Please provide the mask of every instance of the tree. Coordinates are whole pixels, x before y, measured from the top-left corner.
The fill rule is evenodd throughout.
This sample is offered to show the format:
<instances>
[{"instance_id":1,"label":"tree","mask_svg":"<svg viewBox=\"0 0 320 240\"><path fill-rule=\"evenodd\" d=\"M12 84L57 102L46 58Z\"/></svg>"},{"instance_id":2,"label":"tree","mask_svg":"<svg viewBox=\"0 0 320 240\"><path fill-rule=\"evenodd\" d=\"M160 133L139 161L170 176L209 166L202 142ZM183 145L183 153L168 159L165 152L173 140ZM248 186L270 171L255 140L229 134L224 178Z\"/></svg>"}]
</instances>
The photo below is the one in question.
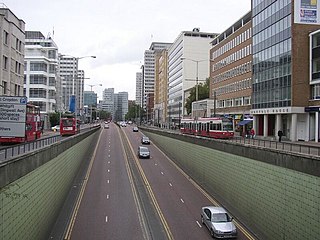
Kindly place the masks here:
<instances>
[{"instance_id":1,"label":"tree","mask_svg":"<svg viewBox=\"0 0 320 240\"><path fill-rule=\"evenodd\" d=\"M209 98L209 90L210 78L207 78L205 83L202 83L198 84L198 100L206 99ZM191 113L192 107L192 102L196 101L196 85L191 89L190 94L186 101L185 107L188 115Z\"/></svg>"},{"instance_id":2,"label":"tree","mask_svg":"<svg viewBox=\"0 0 320 240\"><path fill-rule=\"evenodd\" d=\"M127 114L125 115L125 119L128 120L134 120L140 116L140 121L141 119L141 118L144 114L145 113L143 109L139 106L141 105L133 104L129 106Z\"/></svg>"}]
</instances>

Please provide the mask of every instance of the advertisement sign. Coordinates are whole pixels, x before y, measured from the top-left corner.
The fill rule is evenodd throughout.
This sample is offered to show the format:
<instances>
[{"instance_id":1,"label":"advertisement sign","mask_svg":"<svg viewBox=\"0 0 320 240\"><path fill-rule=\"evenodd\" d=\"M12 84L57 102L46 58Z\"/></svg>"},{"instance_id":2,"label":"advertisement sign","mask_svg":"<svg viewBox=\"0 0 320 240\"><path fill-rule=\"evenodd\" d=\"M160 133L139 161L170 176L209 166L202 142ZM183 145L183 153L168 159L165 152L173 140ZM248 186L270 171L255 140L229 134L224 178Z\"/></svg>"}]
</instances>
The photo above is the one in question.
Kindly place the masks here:
<instances>
[{"instance_id":1,"label":"advertisement sign","mask_svg":"<svg viewBox=\"0 0 320 240\"><path fill-rule=\"evenodd\" d=\"M319 17L320 10L320 6L319 2L320 0L295 0L294 3L294 21L295 23L308 24L320 24L320 15Z\"/></svg>"},{"instance_id":2,"label":"advertisement sign","mask_svg":"<svg viewBox=\"0 0 320 240\"><path fill-rule=\"evenodd\" d=\"M26 110L27 102L27 98L25 97L0 96L0 137L24 137L25 135Z\"/></svg>"}]
</instances>

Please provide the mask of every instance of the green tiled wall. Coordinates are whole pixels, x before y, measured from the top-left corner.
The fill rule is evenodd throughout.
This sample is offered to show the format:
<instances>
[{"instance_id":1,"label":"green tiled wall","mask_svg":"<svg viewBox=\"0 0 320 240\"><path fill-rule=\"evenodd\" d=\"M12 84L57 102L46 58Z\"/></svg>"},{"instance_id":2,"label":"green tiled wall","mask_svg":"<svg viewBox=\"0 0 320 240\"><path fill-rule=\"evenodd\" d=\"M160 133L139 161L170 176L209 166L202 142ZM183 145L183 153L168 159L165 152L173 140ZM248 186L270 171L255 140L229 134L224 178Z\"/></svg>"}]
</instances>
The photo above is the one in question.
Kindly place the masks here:
<instances>
[{"instance_id":1,"label":"green tiled wall","mask_svg":"<svg viewBox=\"0 0 320 240\"><path fill-rule=\"evenodd\" d=\"M73 180L78 170L82 160L90 160L83 157L88 156L87 152L93 151L91 143L96 134L93 134L50 161L9 185L0 190L0 239L8 240L19 239L28 240L47 239L51 229L55 221L61 207L68 193Z\"/></svg>"},{"instance_id":2,"label":"green tiled wall","mask_svg":"<svg viewBox=\"0 0 320 240\"><path fill-rule=\"evenodd\" d=\"M146 134L170 156L186 172L211 194L221 200L234 215L255 231L258 236L262 239L311 239L319 239L320 233L320 178L295 171L275 166L247 158L234 155L170 138L152 133L148 132Z\"/></svg>"}]
</instances>

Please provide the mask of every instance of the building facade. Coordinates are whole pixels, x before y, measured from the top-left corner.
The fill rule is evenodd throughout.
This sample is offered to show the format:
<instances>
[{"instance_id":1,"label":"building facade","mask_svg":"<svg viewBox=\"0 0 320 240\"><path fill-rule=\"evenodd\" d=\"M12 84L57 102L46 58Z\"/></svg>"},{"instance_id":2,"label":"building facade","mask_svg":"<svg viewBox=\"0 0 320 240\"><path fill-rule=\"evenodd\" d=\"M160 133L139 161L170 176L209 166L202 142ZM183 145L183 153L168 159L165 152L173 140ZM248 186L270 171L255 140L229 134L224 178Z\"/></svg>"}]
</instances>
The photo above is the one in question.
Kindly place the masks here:
<instances>
[{"instance_id":1,"label":"building facade","mask_svg":"<svg viewBox=\"0 0 320 240\"><path fill-rule=\"evenodd\" d=\"M25 79L24 86L24 94L29 99L27 100L40 107L40 112L43 114L48 114L54 112L56 109L56 89L57 77L58 55L58 48L52 38L48 37L46 38L40 31L26 31L25 36L25 68L24 75Z\"/></svg>"},{"instance_id":2,"label":"building facade","mask_svg":"<svg viewBox=\"0 0 320 240\"><path fill-rule=\"evenodd\" d=\"M155 55L156 53L162 51L160 50L166 49L170 47L171 43L152 42L149 48L149 49L144 52L144 57L143 78L143 94L142 92L143 100L143 108L146 109L146 103L148 94L152 93L153 94L154 93L155 73Z\"/></svg>"},{"instance_id":3,"label":"building facade","mask_svg":"<svg viewBox=\"0 0 320 240\"><path fill-rule=\"evenodd\" d=\"M137 72L136 75L136 93L135 100L136 104L142 106L143 92L143 76L142 72Z\"/></svg>"},{"instance_id":4,"label":"building facade","mask_svg":"<svg viewBox=\"0 0 320 240\"><path fill-rule=\"evenodd\" d=\"M310 56L309 33L319 29L320 20L313 16L303 15L311 9L315 7L315 11L319 13L319 6L313 2L307 1L279 0L275 1L263 0L254 0L252 3L252 51L253 55L252 98L252 106L251 113L253 116L253 126L257 134L266 137L277 137L279 130L283 132L285 138L293 141L302 140L308 141L314 137L310 133L310 122L315 121L311 119L309 114L305 112L305 108L309 105L311 94L309 67Z\"/></svg>"},{"instance_id":5,"label":"building facade","mask_svg":"<svg viewBox=\"0 0 320 240\"><path fill-rule=\"evenodd\" d=\"M24 63L25 41L25 22L17 17L2 3L0 6L0 51L2 56L0 59L0 95L15 96L23 96L24 80L24 68L23 70Z\"/></svg>"},{"instance_id":6,"label":"building facade","mask_svg":"<svg viewBox=\"0 0 320 240\"><path fill-rule=\"evenodd\" d=\"M252 74L251 68L252 64L252 55L251 51L252 47L252 37L251 12L249 12L217 37L211 42L212 47L210 51L211 60L210 75L210 99L214 100L213 105L202 103L206 106L203 108L207 110L207 106L209 106L209 114L206 116L226 116L232 118L238 131L244 131L247 126L241 125L244 123L252 124L252 121L241 122L245 119L250 119L251 100L252 88L251 90L252 82L251 78ZM200 107L197 108L201 111Z\"/></svg>"},{"instance_id":7,"label":"building facade","mask_svg":"<svg viewBox=\"0 0 320 240\"><path fill-rule=\"evenodd\" d=\"M159 125L163 126L166 122L167 116L167 104L168 74L168 51L169 50L165 49L160 52L156 54L155 73L156 71L155 78L154 103L154 123L159 126Z\"/></svg>"},{"instance_id":8,"label":"building facade","mask_svg":"<svg viewBox=\"0 0 320 240\"><path fill-rule=\"evenodd\" d=\"M168 124L179 123L179 118L187 115L185 107L185 102L189 95L191 89L197 84L205 82L208 77L209 79L209 57L210 43L217 34L200 32L200 31L197 27L191 31L182 31L168 50L168 93L167 120Z\"/></svg>"},{"instance_id":9,"label":"building facade","mask_svg":"<svg viewBox=\"0 0 320 240\"><path fill-rule=\"evenodd\" d=\"M103 98L101 108L105 111L111 113L112 118L114 119L114 111L115 113L114 106L115 108L114 99L114 88L108 88L103 91Z\"/></svg>"},{"instance_id":10,"label":"building facade","mask_svg":"<svg viewBox=\"0 0 320 240\"><path fill-rule=\"evenodd\" d=\"M128 110L128 92L120 92L116 94L114 94L115 114L115 121L124 121L125 119L125 115L127 114Z\"/></svg>"}]
</instances>

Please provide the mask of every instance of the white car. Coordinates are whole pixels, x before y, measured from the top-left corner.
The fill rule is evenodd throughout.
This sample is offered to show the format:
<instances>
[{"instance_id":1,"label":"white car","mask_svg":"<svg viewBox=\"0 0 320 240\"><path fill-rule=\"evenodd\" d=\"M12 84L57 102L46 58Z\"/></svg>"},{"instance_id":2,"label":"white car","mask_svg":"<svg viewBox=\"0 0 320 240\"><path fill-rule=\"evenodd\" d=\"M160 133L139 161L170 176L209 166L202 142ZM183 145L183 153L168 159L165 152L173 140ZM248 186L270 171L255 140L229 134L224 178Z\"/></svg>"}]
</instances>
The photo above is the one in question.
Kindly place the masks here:
<instances>
[{"instance_id":1,"label":"white car","mask_svg":"<svg viewBox=\"0 0 320 240\"><path fill-rule=\"evenodd\" d=\"M60 131L60 125L55 125L57 126L53 126L52 129L51 127L52 131Z\"/></svg>"}]
</instances>

